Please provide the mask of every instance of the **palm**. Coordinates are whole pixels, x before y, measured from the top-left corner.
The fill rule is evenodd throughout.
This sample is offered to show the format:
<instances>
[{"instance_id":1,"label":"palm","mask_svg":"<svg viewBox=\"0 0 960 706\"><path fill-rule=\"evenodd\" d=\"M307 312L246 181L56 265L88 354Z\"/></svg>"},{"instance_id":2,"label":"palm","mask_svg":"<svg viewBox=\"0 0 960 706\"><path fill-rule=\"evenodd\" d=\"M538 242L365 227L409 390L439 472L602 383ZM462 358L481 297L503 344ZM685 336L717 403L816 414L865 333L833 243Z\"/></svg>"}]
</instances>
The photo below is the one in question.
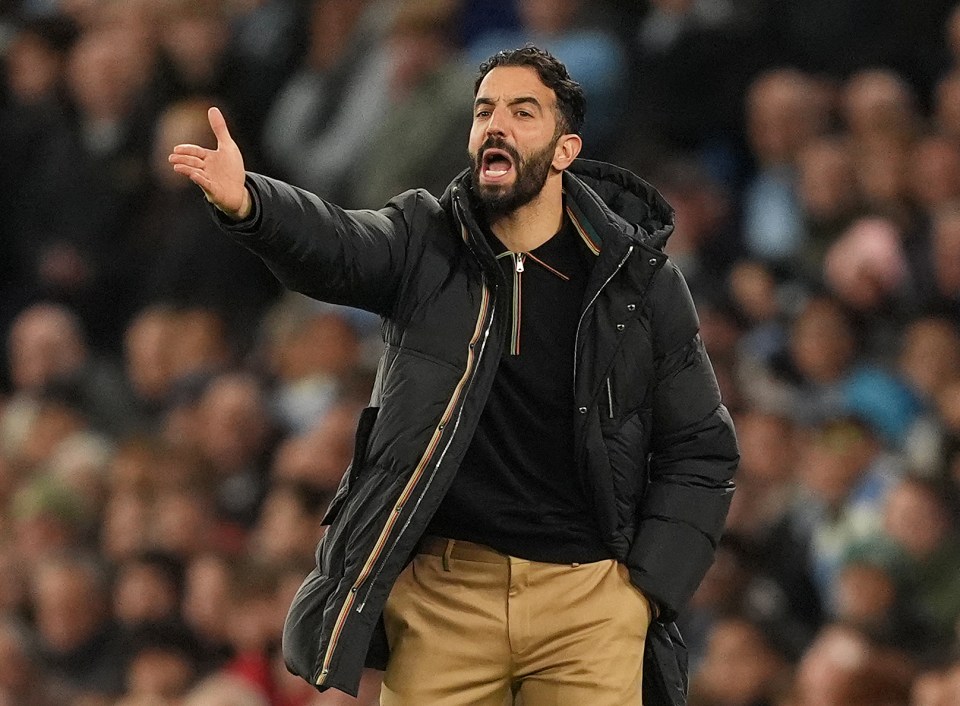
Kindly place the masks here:
<instances>
[{"instance_id":1,"label":"palm","mask_svg":"<svg viewBox=\"0 0 960 706\"><path fill-rule=\"evenodd\" d=\"M185 175L202 189L207 199L216 207L233 218L244 218L249 214L250 206L249 195L245 187L245 173L243 160L240 150L231 137L222 114L218 108L212 107L208 112L208 118L217 141L217 148L213 150L190 144L177 145L168 159L176 172Z\"/></svg>"}]
</instances>

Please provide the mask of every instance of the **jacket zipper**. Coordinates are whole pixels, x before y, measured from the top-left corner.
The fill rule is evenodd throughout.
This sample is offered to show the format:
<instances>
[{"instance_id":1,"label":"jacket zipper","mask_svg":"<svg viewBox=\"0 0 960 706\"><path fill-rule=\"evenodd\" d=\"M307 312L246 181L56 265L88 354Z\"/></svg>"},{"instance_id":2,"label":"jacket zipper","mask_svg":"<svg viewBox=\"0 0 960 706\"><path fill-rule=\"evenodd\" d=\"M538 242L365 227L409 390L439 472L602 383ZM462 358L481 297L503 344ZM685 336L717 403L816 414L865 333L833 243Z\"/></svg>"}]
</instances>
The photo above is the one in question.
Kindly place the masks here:
<instances>
[{"instance_id":1,"label":"jacket zipper","mask_svg":"<svg viewBox=\"0 0 960 706\"><path fill-rule=\"evenodd\" d=\"M368 583L369 588L365 597L356 609L358 613L362 611L366 603L369 593L400 540L408 528L422 501L429 489L458 429L462 417L463 405L461 405L456 417L453 428L448 437L447 442L440 454L418 498L408 516L406 521L397 534L390 548L384 556L377 571ZM475 361L474 369L479 362L483 354L493 322L493 316L495 308L495 303L491 306L489 321L485 329ZM475 376L471 376L464 393L468 394Z\"/></svg>"},{"instance_id":2,"label":"jacket zipper","mask_svg":"<svg viewBox=\"0 0 960 706\"><path fill-rule=\"evenodd\" d=\"M587 312L598 298L600 294L607 285L620 270L632 253L634 246L630 245L626 253L612 272L598 289L582 312L578 321L575 334L573 370L574 389L576 389L577 361L579 346L579 336L583 320Z\"/></svg>"},{"instance_id":3,"label":"jacket zipper","mask_svg":"<svg viewBox=\"0 0 960 706\"><path fill-rule=\"evenodd\" d=\"M468 359L466 369L451 397L431 440L400 497L342 606L334 625L329 643L322 662L320 671L315 680L318 686L323 684L329 672L329 667L344 625L356 599L359 590L366 582L373 567L380 555L405 503L409 498L420 479L436 448L443 430L457 406L465 389L469 389L493 323L493 304L488 287L484 283L480 308L474 333L469 344ZM428 481L428 488L453 438L452 432ZM409 517L387 554L387 559L410 522ZM454 434L459 424L463 409L461 404L453 430ZM480 350L474 355L477 341L481 341ZM359 613L365 604L365 600L357 608ZM481 326L486 318L486 327Z\"/></svg>"},{"instance_id":4,"label":"jacket zipper","mask_svg":"<svg viewBox=\"0 0 960 706\"><path fill-rule=\"evenodd\" d=\"M613 399L611 381L608 376L606 379L606 384L608 407L609 419L614 419Z\"/></svg>"}]
</instances>

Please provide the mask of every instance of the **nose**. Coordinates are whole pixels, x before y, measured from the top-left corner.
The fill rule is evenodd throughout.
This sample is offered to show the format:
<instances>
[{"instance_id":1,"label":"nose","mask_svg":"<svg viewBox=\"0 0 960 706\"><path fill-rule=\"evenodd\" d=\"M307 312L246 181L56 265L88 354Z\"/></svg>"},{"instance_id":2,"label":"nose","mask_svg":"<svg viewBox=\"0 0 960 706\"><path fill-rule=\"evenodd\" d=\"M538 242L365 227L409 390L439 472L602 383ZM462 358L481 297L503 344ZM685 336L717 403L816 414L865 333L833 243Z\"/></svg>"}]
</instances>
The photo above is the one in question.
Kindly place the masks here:
<instances>
[{"instance_id":1,"label":"nose","mask_svg":"<svg viewBox=\"0 0 960 706\"><path fill-rule=\"evenodd\" d=\"M486 130L487 136L496 136L503 137L505 134L503 123L502 111L498 110L494 110L491 115L487 123Z\"/></svg>"}]
</instances>

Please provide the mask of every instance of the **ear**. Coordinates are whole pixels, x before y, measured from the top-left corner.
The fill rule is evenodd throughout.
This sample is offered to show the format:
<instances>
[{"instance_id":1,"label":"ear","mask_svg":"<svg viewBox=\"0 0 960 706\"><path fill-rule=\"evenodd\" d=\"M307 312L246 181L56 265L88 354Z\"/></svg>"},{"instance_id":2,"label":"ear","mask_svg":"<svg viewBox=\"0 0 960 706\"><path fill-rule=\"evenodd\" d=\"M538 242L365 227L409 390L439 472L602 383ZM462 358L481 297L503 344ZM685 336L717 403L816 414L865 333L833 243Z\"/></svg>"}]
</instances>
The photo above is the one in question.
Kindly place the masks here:
<instances>
[{"instance_id":1,"label":"ear","mask_svg":"<svg viewBox=\"0 0 960 706\"><path fill-rule=\"evenodd\" d=\"M568 168L581 151L582 145L582 140L580 136L576 134L564 134L558 138L552 163L553 168L559 171L562 171Z\"/></svg>"}]
</instances>

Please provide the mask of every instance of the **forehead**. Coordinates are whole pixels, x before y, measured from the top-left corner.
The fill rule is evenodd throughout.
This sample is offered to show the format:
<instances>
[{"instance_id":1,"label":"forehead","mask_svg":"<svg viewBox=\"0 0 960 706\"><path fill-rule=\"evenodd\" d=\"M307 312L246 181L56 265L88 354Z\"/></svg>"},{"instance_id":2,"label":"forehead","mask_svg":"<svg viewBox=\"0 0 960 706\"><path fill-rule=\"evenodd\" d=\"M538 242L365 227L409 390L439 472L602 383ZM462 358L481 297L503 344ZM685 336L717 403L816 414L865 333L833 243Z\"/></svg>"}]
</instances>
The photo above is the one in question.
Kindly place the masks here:
<instances>
[{"instance_id":1,"label":"forehead","mask_svg":"<svg viewBox=\"0 0 960 706\"><path fill-rule=\"evenodd\" d=\"M477 97L498 101L502 100L507 101L517 97L528 96L536 97L544 105L553 105L555 97L553 90L545 85L534 68L527 66L501 66L493 69L483 78L477 92Z\"/></svg>"}]
</instances>

